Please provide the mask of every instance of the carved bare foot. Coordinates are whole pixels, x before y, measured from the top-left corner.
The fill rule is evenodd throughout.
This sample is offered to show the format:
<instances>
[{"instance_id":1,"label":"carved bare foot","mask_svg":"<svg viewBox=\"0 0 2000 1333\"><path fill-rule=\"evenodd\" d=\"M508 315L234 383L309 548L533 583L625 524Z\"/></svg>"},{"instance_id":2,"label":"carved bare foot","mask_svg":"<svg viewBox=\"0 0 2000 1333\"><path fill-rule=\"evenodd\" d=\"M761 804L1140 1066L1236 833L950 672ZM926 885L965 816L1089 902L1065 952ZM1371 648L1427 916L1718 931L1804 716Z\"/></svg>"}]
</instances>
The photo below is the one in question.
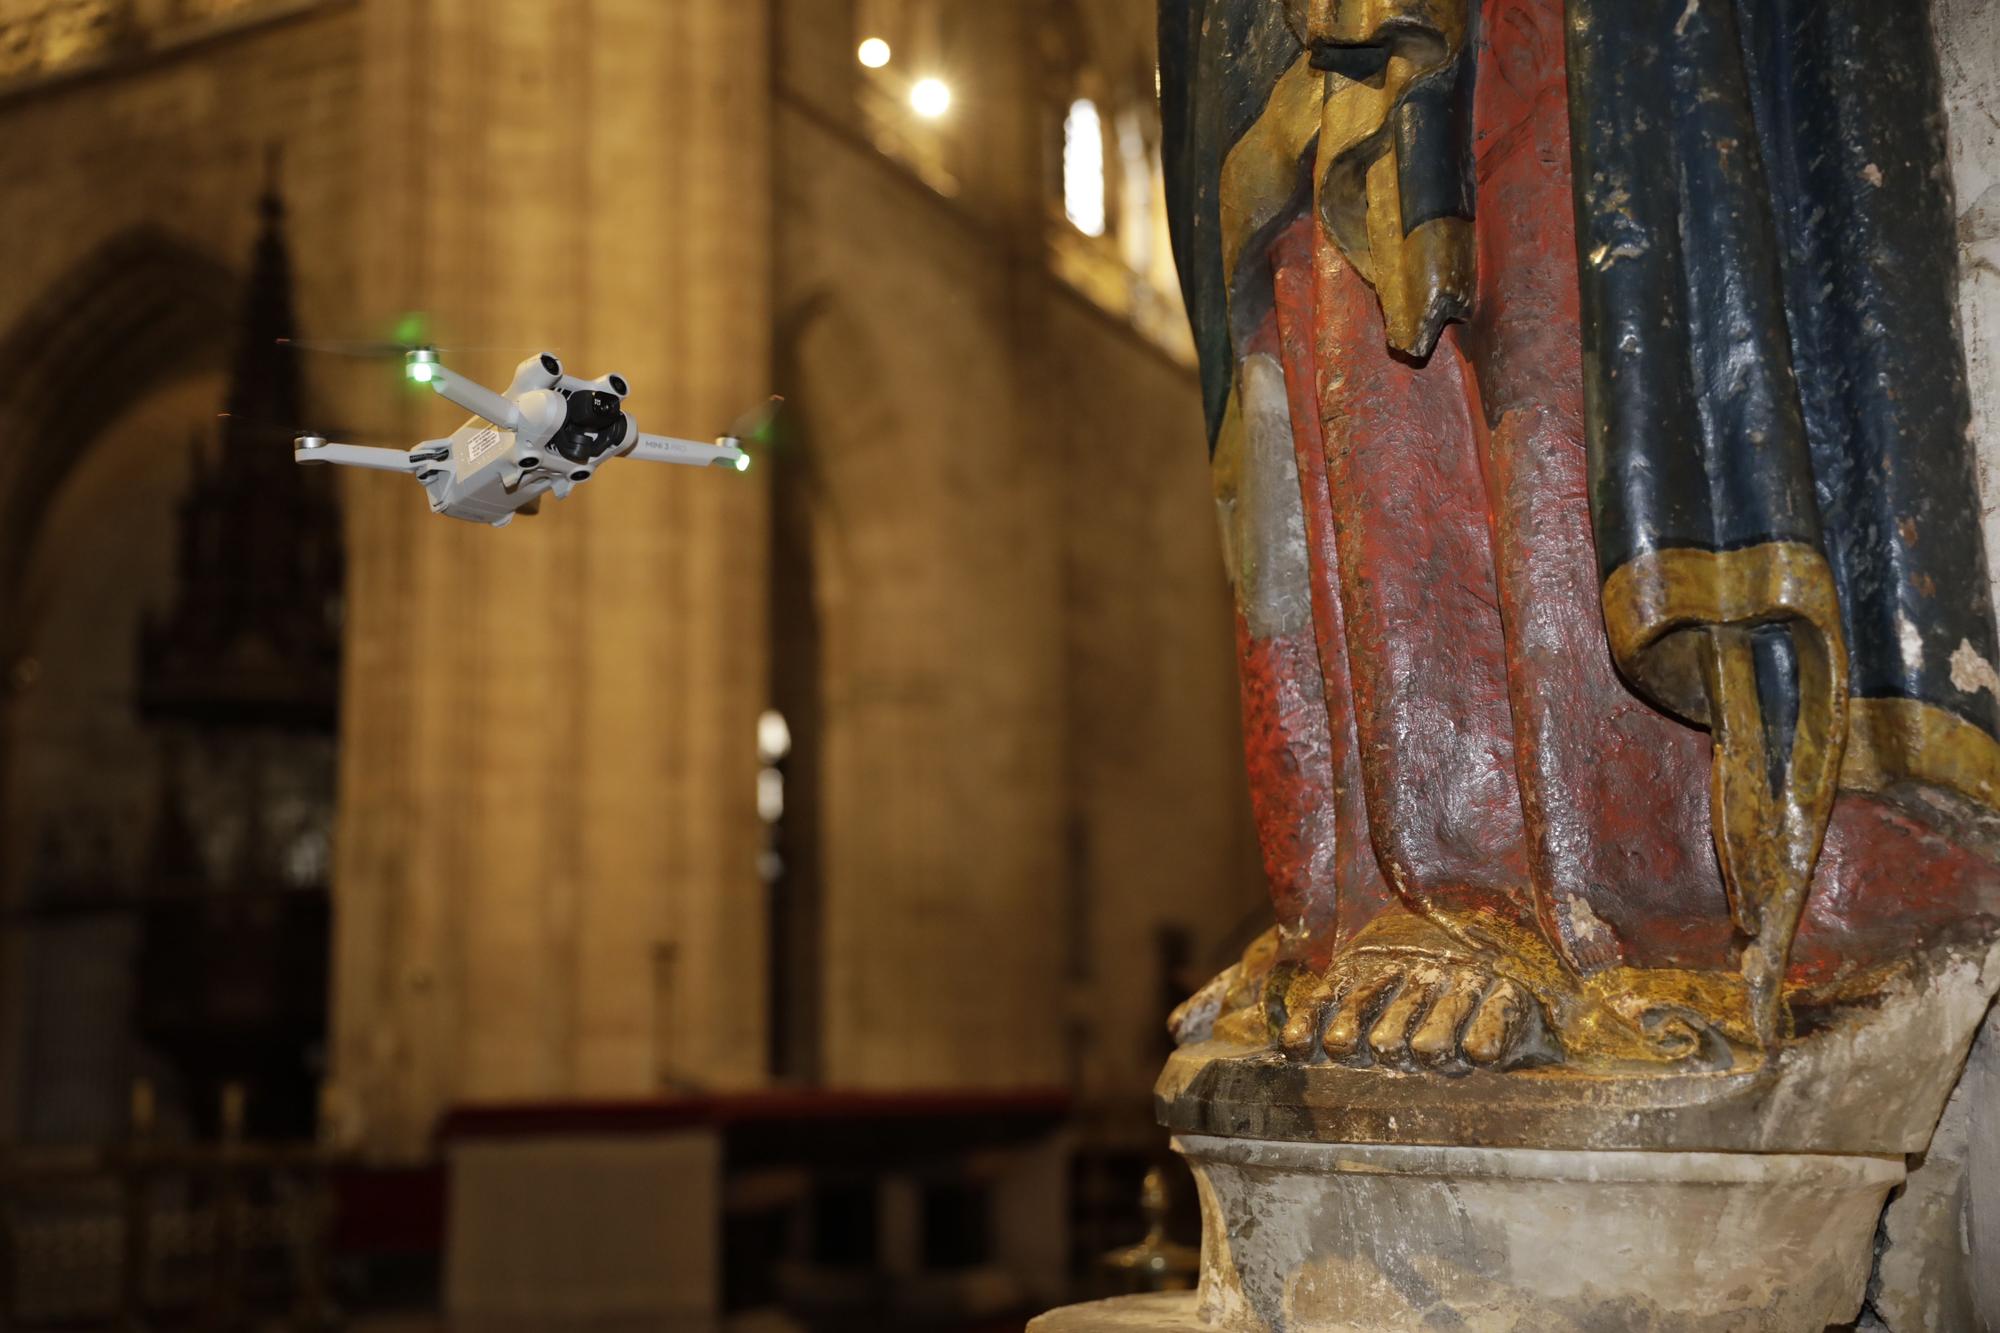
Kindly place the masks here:
<instances>
[{"instance_id":1,"label":"carved bare foot","mask_svg":"<svg viewBox=\"0 0 2000 1333\"><path fill-rule=\"evenodd\" d=\"M1497 974L1481 960L1413 945L1356 949L1340 956L1326 975L1296 985L1288 996L1278 1045L1291 1059L1406 1068L1508 1067L1549 1060L1556 1055L1539 1002L1519 983Z\"/></svg>"},{"instance_id":2,"label":"carved bare foot","mask_svg":"<svg viewBox=\"0 0 2000 1333\"><path fill-rule=\"evenodd\" d=\"M1245 1046L1274 1042L1291 1059L1451 1071L1473 1067L1506 1068L1558 1058L1559 1050L1540 1003L1527 987L1495 970L1490 957L1471 950L1426 918L1396 909L1364 929L1322 973L1303 973L1282 961L1283 946L1275 928L1253 944L1239 961L1178 1008L1168 1024L1181 1045L1216 1038Z\"/></svg>"},{"instance_id":3,"label":"carved bare foot","mask_svg":"<svg viewBox=\"0 0 2000 1333\"><path fill-rule=\"evenodd\" d=\"M1500 1070L1559 1062L1602 1072L1735 1067L1752 1057L1754 1037L1742 979L1732 974L1613 967L1585 977L1572 973L1537 934L1484 915L1453 918L1450 923L1392 908L1344 944L1323 970L1306 970L1286 958L1287 948L1275 928L1174 1013L1169 1023L1180 1045L1212 1040L1243 1048L1274 1047L1292 1061L1456 1073L1475 1068Z\"/></svg>"}]
</instances>

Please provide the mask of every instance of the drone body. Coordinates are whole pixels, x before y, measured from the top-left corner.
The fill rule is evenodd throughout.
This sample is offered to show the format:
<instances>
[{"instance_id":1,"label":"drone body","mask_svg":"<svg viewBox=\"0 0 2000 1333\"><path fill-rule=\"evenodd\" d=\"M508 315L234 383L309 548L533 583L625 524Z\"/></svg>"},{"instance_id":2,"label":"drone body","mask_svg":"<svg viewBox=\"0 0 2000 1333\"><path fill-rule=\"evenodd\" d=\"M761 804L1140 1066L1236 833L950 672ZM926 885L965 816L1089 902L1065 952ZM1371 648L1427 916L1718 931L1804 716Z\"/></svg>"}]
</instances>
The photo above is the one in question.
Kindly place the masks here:
<instances>
[{"instance_id":1,"label":"drone body","mask_svg":"<svg viewBox=\"0 0 2000 1333\"><path fill-rule=\"evenodd\" d=\"M417 348L406 353L407 376L475 415L448 438L424 441L411 451L333 443L312 434L295 438L295 460L303 464L331 463L412 474L425 486L433 513L502 527L523 511L532 512L545 493L564 498L609 459L623 457L700 466L720 465L744 471L750 462L736 437L726 436L712 444L640 433L622 405L630 386L616 373L588 381L566 374L557 358L545 352L521 362L506 393L495 393L446 369L432 348Z\"/></svg>"}]
</instances>

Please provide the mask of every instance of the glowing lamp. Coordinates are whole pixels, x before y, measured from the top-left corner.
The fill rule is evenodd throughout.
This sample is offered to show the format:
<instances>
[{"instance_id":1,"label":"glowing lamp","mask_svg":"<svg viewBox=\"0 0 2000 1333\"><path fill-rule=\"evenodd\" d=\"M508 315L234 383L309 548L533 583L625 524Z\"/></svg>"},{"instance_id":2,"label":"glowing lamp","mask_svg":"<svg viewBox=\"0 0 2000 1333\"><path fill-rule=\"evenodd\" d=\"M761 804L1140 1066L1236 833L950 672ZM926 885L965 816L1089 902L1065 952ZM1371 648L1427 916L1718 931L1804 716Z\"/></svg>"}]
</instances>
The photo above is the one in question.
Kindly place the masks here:
<instances>
[{"instance_id":1,"label":"glowing lamp","mask_svg":"<svg viewBox=\"0 0 2000 1333\"><path fill-rule=\"evenodd\" d=\"M910 94L910 103L915 112L926 119L935 119L941 117L949 110L952 100L951 88L939 78L927 77L919 80L913 85Z\"/></svg>"}]
</instances>

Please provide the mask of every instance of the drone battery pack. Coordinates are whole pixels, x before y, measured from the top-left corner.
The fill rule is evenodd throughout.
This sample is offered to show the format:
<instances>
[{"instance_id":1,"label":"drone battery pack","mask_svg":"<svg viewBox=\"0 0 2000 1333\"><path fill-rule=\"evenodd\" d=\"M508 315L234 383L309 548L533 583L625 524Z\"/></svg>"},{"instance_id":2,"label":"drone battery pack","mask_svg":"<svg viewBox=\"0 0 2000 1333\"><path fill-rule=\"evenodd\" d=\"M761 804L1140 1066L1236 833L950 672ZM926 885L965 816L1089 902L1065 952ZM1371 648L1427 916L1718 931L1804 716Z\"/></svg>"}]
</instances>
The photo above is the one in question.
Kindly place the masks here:
<instances>
[{"instance_id":1,"label":"drone battery pack","mask_svg":"<svg viewBox=\"0 0 2000 1333\"><path fill-rule=\"evenodd\" d=\"M473 416L450 436L451 465L447 492L433 494L433 508L448 511L449 516L476 522L496 523L510 516L519 506L518 496L507 484L514 479L512 464L517 433Z\"/></svg>"}]
</instances>

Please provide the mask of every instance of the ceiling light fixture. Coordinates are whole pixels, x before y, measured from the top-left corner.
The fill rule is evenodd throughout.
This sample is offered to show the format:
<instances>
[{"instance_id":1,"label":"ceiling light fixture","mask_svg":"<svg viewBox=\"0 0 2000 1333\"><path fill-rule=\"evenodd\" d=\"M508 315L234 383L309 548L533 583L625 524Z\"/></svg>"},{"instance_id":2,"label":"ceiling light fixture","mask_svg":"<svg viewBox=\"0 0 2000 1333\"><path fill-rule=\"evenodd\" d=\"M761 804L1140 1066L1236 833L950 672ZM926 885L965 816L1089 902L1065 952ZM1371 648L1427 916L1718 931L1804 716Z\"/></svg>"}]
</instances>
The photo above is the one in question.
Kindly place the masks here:
<instances>
[{"instance_id":1,"label":"ceiling light fixture","mask_svg":"<svg viewBox=\"0 0 2000 1333\"><path fill-rule=\"evenodd\" d=\"M926 77L917 81L911 88L910 103L917 114L927 119L935 119L944 115L951 106L952 94L948 85L936 77Z\"/></svg>"}]
</instances>

